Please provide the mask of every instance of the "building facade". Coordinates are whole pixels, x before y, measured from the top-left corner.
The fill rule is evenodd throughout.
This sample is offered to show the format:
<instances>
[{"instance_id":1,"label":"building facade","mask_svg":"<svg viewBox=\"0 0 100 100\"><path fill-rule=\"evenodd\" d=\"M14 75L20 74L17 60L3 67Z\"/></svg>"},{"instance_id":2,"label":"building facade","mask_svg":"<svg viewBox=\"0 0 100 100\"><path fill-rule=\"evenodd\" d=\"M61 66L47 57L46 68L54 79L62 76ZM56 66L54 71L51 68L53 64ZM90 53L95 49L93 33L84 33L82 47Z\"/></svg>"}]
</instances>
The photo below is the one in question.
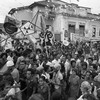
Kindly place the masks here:
<instances>
[{"instance_id":1,"label":"building facade","mask_svg":"<svg viewBox=\"0 0 100 100\"><path fill-rule=\"evenodd\" d=\"M39 38L39 34L41 30L38 27L42 27L41 26L41 16L42 16L44 20L44 24L47 26L51 25L53 29L52 31L56 40L63 41L71 40L73 41L80 40L78 41L85 40L99 40L100 38L100 15L92 14L91 12L91 8L79 6L79 5L71 3L72 4L58 0L47 0L43 1L35 2L34 3L28 6L24 7L20 7L15 9L16 8L10 10L9 14L12 14L10 15L23 23L26 21L30 21L36 25L36 26L39 26L34 28L34 29L38 31L36 37L37 38Z\"/></svg>"}]
</instances>

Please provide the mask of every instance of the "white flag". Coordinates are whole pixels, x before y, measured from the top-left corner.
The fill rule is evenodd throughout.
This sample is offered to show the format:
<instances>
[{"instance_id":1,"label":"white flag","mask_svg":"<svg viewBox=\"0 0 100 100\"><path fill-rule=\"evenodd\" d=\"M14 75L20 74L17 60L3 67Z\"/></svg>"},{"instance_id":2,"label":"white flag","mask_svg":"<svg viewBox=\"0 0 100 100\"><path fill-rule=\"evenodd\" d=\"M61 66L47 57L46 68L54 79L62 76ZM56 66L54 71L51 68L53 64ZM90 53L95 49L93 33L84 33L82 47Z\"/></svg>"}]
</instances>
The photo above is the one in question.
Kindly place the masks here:
<instances>
[{"instance_id":1,"label":"white flag","mask_svg":"<svg viewBox=\"0 0 100 100\"><path fill-rule=\"evenodd\" d=\"M28 38L27 39L33 43L36 43L37 41L34 36L34 34L33 25L29 22L28 22L22 26L21 29L23 33L24 36Z\"/></svg>"}]
</instances>

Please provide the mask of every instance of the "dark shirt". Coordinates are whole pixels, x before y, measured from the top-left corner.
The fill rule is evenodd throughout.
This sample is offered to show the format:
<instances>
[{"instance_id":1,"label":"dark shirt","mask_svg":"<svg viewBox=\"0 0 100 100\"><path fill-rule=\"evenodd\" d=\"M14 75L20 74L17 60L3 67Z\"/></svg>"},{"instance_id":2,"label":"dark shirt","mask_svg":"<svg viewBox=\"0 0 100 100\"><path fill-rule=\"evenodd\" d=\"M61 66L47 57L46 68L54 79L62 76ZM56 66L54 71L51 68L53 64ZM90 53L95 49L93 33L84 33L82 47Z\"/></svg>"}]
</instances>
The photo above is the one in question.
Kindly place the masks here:
<instances>
[{"instance_id":1,"label":"dark shirt","mask_svg":"<svg viewBox=\"0 0 100 100\"><path fill-rule=\"evenodd\" d=\"M43 96L44 100L48 100L49 92L49 85L48 87L47 83L44 83L42 86L38 85L38 89L37 92Z\"/></svg>"},{"instance_id":2,"label":"dark shirt","mask_svg":"<svg viewBox=\"0 0 100 100\"><path fill-rule=\"evenodd\" d=\"M37 80L35 76L33 77L31 78L33 79L29 80L26 81L27 87L26 91L27 99L28 100L31 95L36 92L37 84Z\"/></svg>"}]
</instances>

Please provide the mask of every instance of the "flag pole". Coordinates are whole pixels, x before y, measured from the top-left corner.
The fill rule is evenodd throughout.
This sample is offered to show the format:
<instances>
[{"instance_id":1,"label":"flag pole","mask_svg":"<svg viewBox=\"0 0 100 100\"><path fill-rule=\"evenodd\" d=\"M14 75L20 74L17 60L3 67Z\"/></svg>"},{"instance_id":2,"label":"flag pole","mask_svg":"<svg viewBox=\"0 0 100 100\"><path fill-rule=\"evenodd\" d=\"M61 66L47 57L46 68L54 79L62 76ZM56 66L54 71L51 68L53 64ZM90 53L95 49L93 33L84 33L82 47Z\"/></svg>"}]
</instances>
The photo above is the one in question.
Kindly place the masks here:
<instances>
[{"instance_id":1,"label":"flag pole","mask_svg":"<svg viewBox=\"0 0 100 100\"><path fill-rule=\"evenodd\" d=\"M46 49L47 57L49 57L48 50L47 49L47 45L46 40L47 36L46 35L47 35L45 31L45 45ZM47 29L46 30L47 32Z\"/></svg>"}]
</instances>

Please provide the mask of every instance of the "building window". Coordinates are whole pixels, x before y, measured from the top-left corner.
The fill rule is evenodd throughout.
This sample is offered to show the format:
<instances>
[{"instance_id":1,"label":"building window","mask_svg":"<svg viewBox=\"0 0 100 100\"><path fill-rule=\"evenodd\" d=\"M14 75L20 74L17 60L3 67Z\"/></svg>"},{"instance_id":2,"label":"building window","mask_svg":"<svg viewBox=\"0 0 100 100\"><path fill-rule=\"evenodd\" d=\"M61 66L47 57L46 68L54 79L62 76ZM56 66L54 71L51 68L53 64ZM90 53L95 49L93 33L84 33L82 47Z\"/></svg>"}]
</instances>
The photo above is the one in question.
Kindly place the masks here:
<instances>
[{"instance_id":1,"label":"building window","mask_svg":"<svg viewBox=\"0 0 100 100\"><path fill-rule=\"evenodd\" d=\"M96 29L97 28L93 27L92 37L95 37L96 35Z\"/></svg>"},{"instance_id":2,"label":"building window","mask_svg":"<svg viewBox=\"0 0 100 100\"><path fill-rule=\"evenodd\" d=\"M75 25L70 24L69 23L68 28L69 33L75 33Z\"/></svg>"},{"instance_id":3,"label":"building window","mask_svg":"<svg viewBox=\"0 0 100 100\"><path fill-rule=\"evenodd\" d=\"M85 36L85 25L79 25L79 33L81 36Z\"/></svg>"}]
</instances>

